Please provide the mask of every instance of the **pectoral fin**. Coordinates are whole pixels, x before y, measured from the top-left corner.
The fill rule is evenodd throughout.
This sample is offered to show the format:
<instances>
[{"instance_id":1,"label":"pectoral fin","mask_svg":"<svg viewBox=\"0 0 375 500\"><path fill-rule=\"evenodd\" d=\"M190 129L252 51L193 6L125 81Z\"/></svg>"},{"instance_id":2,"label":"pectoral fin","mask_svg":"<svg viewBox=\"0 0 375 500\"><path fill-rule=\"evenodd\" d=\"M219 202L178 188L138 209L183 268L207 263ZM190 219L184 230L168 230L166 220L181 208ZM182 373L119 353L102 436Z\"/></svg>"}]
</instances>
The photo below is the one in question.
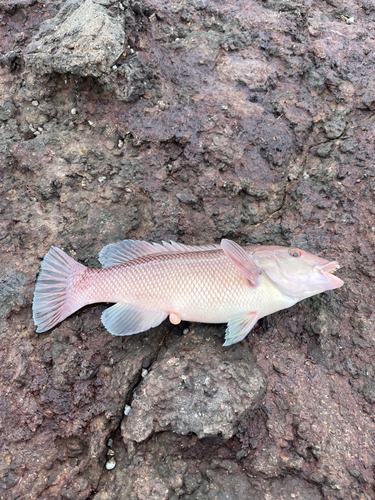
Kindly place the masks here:
<instances>
[{"instance_id":1,"label":"pectoral fin","mask_svg":"<svg viewBox=\"0 0 375 500\"><path fill-rule=\"evenodd\" d=\"M229 319L226 331L225 338L225 342L222 346L229 346L243 340L253 327L258 320L260 315L258 310L241 316L235 317Z\"/></svg>"},{"instance_id":2,"label":"pectoral fin","mask_svg":"<svg viewBox=\"0 0 375 500\"><path fill-rule=\"evenodd\" d=\"M250 255L241 247L236 243L230 240L223 239L220 245L225 254L232 262L236 268L241 274L247 278L251 286L255 287L259 284L259 280L260 270Z\"/></svg>"},{"instance_id":3,"label":"pectoral fin","mask_svg":"<svg viewBox=\"0 0 375 500\"><path fill-rule=\"evenodd\" d=\"M155 311L141 308L125 303L118 303L104 311L101 317L102 323L109 332L114 335L131 335L149 330L151 328L158 326L168 315L167 313L160 311Z\"/></svg>"}]
</instances>

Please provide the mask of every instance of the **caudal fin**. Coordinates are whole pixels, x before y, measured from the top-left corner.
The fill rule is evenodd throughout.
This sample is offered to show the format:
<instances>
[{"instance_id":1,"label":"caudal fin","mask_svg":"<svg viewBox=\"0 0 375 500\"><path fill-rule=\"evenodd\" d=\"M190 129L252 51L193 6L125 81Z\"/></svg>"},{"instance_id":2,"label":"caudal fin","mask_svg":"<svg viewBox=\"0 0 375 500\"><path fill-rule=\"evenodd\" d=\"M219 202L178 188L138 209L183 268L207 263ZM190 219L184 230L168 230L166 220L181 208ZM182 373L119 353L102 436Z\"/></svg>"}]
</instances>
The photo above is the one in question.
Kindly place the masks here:
<instances>
[{"instance_id":1,"label":"caudal fin","mask_svg":"<svg viewBox=\"0 0 375 500\"><path fill-rule=\"evenodd\" d=\"M72 300L72 292L74 288L74 284L78 277L86 270L85 266L80 264L57 247L52 247L42 261L40 273L35 287L33 303L33 316L34 322L37 327L37 332L45 332L74 312L83 306Z\"/></svg>"}]
</instances>

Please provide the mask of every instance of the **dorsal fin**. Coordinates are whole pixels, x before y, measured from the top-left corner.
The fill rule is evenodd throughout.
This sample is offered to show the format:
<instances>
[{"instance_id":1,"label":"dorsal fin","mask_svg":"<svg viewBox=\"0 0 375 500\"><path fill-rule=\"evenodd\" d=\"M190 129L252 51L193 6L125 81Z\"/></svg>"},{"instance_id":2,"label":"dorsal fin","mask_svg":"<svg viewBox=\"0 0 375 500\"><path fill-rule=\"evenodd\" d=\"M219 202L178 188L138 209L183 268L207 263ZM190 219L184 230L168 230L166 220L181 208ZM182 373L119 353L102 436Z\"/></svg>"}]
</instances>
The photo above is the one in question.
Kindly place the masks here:
<instances>
[{"instance_id":1,"label":"dorsal fin","mask_svg":"<svg viewBox=\"0 0 375 500\"><path fill-rule=\"evenodd\" d=\"M192 246L173 242L152 243L144 241L128 240L124 240L124 241L107 245L101 251L99 255L99 260L103 268L113 267L146 255L175 252L179 253L200 251L215 250L220 249L219 245L214 245Z\"/></svg>"}]
</instances>

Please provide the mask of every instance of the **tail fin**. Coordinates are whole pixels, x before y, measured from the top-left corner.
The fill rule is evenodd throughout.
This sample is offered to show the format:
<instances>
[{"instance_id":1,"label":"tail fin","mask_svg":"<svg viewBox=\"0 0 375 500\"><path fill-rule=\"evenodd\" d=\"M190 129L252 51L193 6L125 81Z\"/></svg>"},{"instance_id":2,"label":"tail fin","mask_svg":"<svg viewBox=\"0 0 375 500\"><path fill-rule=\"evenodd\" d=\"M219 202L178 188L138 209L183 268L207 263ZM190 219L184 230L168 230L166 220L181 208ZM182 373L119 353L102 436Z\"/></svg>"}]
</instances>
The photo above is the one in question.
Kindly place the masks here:
<instances>
[{"instance_id":1,"label":"tail fin","mask_svg":"<svg viewBox=\"0 0 375 500\"><path fill-rule=\"evenodd\" d=\"M36 283L33 302L33 317L38 333L47 331L71 314L80 308L83 304L78 304L72 300L72 295L73 287L77 277L79 277L87 269L57 247L52 247L44 258L41 265L41 270Z\"/></svg>"}]
</instances>

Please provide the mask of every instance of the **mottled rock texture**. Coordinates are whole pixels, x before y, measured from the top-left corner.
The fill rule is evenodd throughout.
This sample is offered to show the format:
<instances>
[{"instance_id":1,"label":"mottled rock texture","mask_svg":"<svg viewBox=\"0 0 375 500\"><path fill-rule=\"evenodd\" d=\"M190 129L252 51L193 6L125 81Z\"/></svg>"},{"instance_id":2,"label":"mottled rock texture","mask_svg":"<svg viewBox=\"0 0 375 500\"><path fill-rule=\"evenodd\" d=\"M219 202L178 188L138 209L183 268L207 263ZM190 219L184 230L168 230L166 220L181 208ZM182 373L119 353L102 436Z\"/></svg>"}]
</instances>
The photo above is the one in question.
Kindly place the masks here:
<instances>
[{"instance_id":1,"label":"mottled rock texture","mask_svg":"<svg viewBox=\"0 0 375 500\"><path fill-rule=\"evenodd\" d=\"M172 345L169 350L160 355L151 372L140 386L130 414L123 422L123 437L127 440L142 442L155 432L170 429L178 434L194 433L200 438L213 438L222 436L225 441L233 437L237 430L239 424L250 411L258 407L264 395L265 385L264 377L254 365L250 353L243 350L241 344L232 349L223 351L218 339L213 340L210 334L214 329L197 327L198 333L193 332Z\"/></svg>"},{"instance_id":2,"label":"mottled rock texture","mask_svg":"<svg viewBox=\"0 0 375 500\"><path fill-rule=\"evenodd\" d=\"M372 0L286 1L149 0L116 2L108 0L66 1L0 0L0 447L0 499L149 500L289 500L375 500L375 381L375 170L374 166L375 106L375 5ZM262 320L240 345L222 348L224 327L183 324L173 328L167 321L159 328L135 337L114 338L104 330L99 318L106 305L87 306L50 332L36 335L30 306L40 262L51 245L59 246L87 266L98 267L97 255L104 245L123 239L173 240L189 244L218 243L225 236L241 244L292 245L340 262L344 287L304 301L294 307ZM104 467L111 457L117 462L113 470Z\"/></svg>"}]
</instances>

